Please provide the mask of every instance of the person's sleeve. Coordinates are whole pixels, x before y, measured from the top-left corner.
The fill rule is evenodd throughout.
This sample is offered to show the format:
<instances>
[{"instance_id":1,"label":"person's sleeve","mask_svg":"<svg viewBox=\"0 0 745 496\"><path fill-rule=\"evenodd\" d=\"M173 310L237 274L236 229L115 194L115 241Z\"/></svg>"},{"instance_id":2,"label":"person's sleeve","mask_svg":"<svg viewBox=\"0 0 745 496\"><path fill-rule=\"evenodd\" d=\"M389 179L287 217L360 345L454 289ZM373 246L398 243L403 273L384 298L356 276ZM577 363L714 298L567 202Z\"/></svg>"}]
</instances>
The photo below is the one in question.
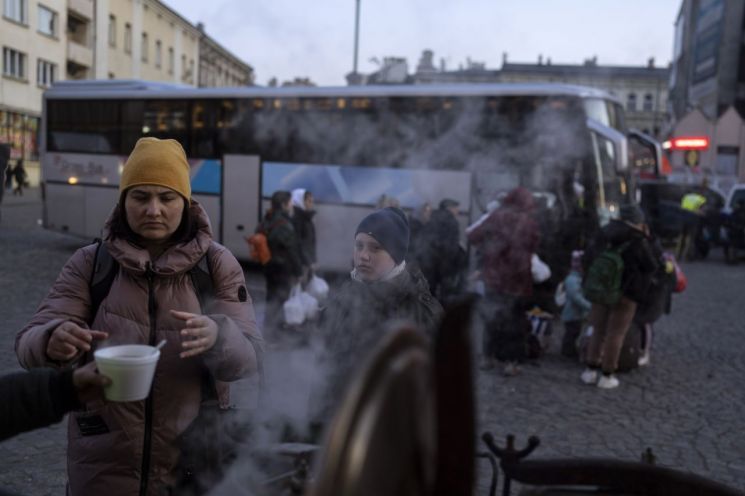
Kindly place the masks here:
<instances>
[{"instance_id":1,"label":"person's sleeve","mask_svg":"<svg viewBox=\"0 0 745 496\"><path fill-rule=\"evenodd\" d=\"M302 266L310 266L312 263L310 249L306 242L307 236L307 229L302 221L297 221L293 220L293 225L297 239L297 244L299 248L300 259Z\"/></svg>"},{"instance_id":2,"label":"person's sleeve","mask_svg":"<svg viewBox=\"0 0 745 496\"><path fill-rule=\"evenodd\" d=\"M3 400L0 404L0 441L7 439L20 433L47 426L61 421L65 413L76 408L78 404L72 378L73 370L62 372L50 369L36 369L31 371L14 373L0 378L0 396Z\"/></svg>"},{"instance_id":3,"label":"person's sleeve","mask_svg":"<svg viewBox=\"0 0 745 496\"><path fill-rule=\"evenodd\" d=\"M567 297L570 301L586 311L591 311L592 303L584 297L581 287L580 279L575 277L570 277L565 280L565 285Z\"/></svg>"},{"instance_id":4,"label":"person's sleeve","mask_svg":"<svg viewBox=\"0 0 745 496\"><path fill-rule=\"evenodd\" d=\"M207 304L208 316L218 324L217 340L212 348L202 355L205 364L216 380L228 382L240 379L257 372L263 352L264 342L257 325L251 297L248 293L242 268L234 256L222 246L214 251L211 270L215 289L215 299Z\"/></svg>"},{"instance_id":5,"label":"person's sleeve","mask_svg":"<svg viewBox=\"0 0 745 496\"><path fill-rule=\"evenodd\" d=\"M69 320L83 328L87 328L91 309L89 281L96 246L91 245L76 251L64 266L55 282L29 322L16 336L15 349L20 365L27 369L35 367L61 367L75 361L78 357L74 357L70 362L60 363L49 359L46 353L47 343L52 332L61 324Z\"/></svg>"}]
</instances>

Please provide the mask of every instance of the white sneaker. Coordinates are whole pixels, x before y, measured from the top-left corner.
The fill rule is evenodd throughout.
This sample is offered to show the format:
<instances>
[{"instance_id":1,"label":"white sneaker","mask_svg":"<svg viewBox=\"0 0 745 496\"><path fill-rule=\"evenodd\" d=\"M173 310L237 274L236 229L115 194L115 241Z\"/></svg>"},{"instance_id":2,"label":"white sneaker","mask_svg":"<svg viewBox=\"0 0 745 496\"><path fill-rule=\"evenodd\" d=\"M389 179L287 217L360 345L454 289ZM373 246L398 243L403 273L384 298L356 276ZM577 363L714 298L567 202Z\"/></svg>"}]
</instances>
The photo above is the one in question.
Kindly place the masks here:
<instances>
[{"instance_id":1,"label":"white sneaker","mask_svg":"<svg viewBox=\"0 0 745 496\"><path fill-rule=\"evenodd\" d=\"M580 378L583 383L589 385L596 384L598 380L598 371L594 369L586 368L582 373Z\"/></svg>"},{"instance_id":2,"label":"white sneaker","mask_svg":"<svg viewBox=\"0 0 745 496\"><path fill-rule=\"evenodd\" d=\"M650 356L647 352L647 354L643 354L638 360L638 364L640 367L647 366L650 364Z\"/></svg>"},{"instance_id":3,"label":"white sneaker","mask_svg":"<svg viewBox=\"0 0 745 496\"><path fill-rule=\"evenodd\" d=\"M604 389L611 389L615 388L619 386L620 382L614 375L607 376L603 374L599 379L597 383L597 387Z\"/></svg>"}]
</instances>

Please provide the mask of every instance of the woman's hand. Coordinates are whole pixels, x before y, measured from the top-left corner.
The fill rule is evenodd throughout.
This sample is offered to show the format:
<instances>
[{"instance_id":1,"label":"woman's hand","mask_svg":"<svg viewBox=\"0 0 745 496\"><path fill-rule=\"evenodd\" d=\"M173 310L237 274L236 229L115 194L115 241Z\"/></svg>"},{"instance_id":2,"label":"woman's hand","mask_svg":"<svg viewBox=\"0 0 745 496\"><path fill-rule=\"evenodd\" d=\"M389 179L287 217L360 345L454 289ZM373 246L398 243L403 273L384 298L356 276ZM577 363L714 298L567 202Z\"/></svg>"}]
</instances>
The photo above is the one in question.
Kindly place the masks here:
<instances>
[{"instance_id":1,"label":"woman's hand","mask_svg":"<svg viewBox=\"0 0 745 496\"><path fill-rule=\"evenodd\" d=\"M195 356L205 352L213 347L217 339L218 331L218 327L215 321L206 316L202 315L179 311L171 310L170 312L172 316L185 322L187 327L180 331L182 338L182 347L185 351L180 353L180 358L185 358Z\"/></svg>"},{"instance_id":2,"label":"woman's hand","mask_svg":"<svg viewBox=\"0 0 745 496\"><path fill-rule=\"evenodd\" d=\"M51 334L47 343L46 354L50 359L62 362L68 361L74 358L80 353L90 351L91 347L91 342L95 339L107 339L108 333L100 331L85 329L70 321L66 321L55 328Z\"/></svg>"}]
</instances>

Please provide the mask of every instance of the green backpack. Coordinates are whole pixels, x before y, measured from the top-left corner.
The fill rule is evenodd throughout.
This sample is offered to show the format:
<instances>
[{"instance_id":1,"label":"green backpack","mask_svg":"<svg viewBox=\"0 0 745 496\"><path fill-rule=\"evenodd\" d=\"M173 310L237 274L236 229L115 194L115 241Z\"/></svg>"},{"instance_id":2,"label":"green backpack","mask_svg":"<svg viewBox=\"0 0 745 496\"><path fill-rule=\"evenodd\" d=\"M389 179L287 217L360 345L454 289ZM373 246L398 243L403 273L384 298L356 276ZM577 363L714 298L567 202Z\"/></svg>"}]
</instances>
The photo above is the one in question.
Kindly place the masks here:
<instances>
[{"instance_id":1,"label":"green backpack","mask_svg":"<svg viewBox=\"0 0 745 496\"><path fill-rule=\"evenodd\" d=\"M624 262L621 254L632 241L628 241L615 248L609 248L600 253L591 263L584 281L583 288L584 296L590 301L597 304L612 306L618 303L622 295L622 280L624 268Z\"/></svg>"}]
</instances>

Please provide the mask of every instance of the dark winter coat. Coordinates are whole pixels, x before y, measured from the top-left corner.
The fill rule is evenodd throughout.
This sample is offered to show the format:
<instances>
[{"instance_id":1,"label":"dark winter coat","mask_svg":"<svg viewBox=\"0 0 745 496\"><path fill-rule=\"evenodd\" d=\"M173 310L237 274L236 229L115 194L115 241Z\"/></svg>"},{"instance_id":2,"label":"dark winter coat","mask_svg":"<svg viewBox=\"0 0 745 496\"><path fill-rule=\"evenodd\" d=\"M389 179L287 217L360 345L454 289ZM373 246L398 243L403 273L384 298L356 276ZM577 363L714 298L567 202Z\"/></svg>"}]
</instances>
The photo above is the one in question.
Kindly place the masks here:
<instances>
[{"instance_id":1,"label":"dark winter coat","mask_svg":"<svg viewBox=\"0 0 745 496\"><path fill-rule=\"evenodd\" d=\"M267 272L284 274L293 277L300 277L302 273L302 256L298 237L291 218L286 212L270 210L262 223L261 228L267 237L267 241L271 254L271 258L266 267Z\"/></svg>"},{"instance_id":2,"label":"dark winter coat","mask_svg":"<svg viewBox=\"0 0 745 496\"><path fill-rule=\"evenodd\" d=\"M659 262L653 251L647 236L641 231L622 221L613 219L600 232L591 253L591 257L608 248L617 248L626 243L630 243L622 250L621 255L624 262L624 270L622 278L623 295L636 303L642 303L647 295L653 274L658 268Z\"/></svg>"},{"instance_id":3,"label":"dark winter coat","mask_svg":"<svg viewBox=\"0 0 745 496\"><path fill-rule=\"evenodd\" d=\"M417 242L417 260L422 271L429 282L431 287L444 279L455 277L464 269L467 262L465 252L460 245L460 227L454 215L448 209L439 209L434 211L428 223L423 226Z\"/></svg>"},{"instance_id":4,"label":"dark winter coat","mask_svg":"<svg viewBox=\"0 0 745 496\"><path fill-rule=\"evenodd\" d=\"M50 425L61 421L64 414L78 407L78 403L72 377L73 373L72 369L61 372L51 369L35 369L28 372L19 372L4 376L0 380L0 398L4 398L0 405L0 441L10 438L17 434Z\"/></svg>"},{"instance_id":5,"label":"dark winter coat","mask_svg":"<svg viewBox=\"0 0 745 496\"><path fill-rule=\"evenodd\" d=\"M315 264L317 260L316 249L316 235L315 226L313 222L313 218L317 212L313 211L307 211L296 206L292 218L294 228L297 235L300 248L301 261L303 265L308 266Z\"/></svg>"},{"instance_id":6,"label":"dark winter coat","mask_svg":"<svg viewBox=\"0 0 745 496\"><path fill-rule=\"evenodd\" d=\"M527 189L517 188L508 194L499 208L494 211L468 234L468 240L482 253L482 275L485 283L490 290L498 293L529 298L533 291L533 285L531 269L531 257L536 251L539 241L539 228L532 215L534 207L533 197Z\"/></svg>"},{"instance_id":7,"label":"dark winter coat","mask_svg":"<svg viewBox=\"0 0 745 496\"><path fill-rule=\"evenodd\" d=\"M366 283L350 280L343 284L333 295L322 313L321 328L325 345L325 361L330 375L326 396L337 400L341 395L350 377L375 347L386 330L386 325L397 320L414 323L428 335L435 331L443 312L441 305L430 293L426 281L420 271L407 269L389 281Z\"/></svg>"},{"instance_id":8,"label":"dark winter coat","mask_svg":"<svg viewBox=\"0 0 745 496\"><path fill-rule=\"evenodd\" d=\"M649 239L648 242L652 252L657 262L657 269L650 275L650 281L647 293L642 302L638 305L635 317L635 320L642 323L654 323L664 314L671 312L672 294L676 284L676 275L674 269L670 272L667 271L662 247L657 239Z\"/></svg>"}]
</instances>

